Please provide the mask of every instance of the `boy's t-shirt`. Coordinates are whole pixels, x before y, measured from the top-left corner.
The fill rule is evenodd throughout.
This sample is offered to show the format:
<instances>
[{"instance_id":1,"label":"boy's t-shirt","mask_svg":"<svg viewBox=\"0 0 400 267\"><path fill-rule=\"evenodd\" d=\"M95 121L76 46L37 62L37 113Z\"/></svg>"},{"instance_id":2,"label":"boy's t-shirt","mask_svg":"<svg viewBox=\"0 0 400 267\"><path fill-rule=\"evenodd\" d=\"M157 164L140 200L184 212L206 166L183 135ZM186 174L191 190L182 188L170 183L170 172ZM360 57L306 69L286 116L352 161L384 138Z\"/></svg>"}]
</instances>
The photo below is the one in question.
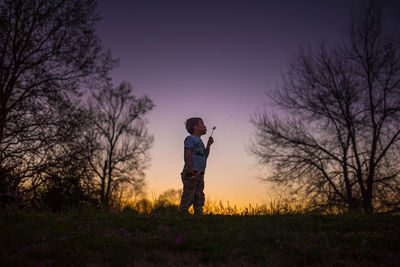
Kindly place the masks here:
<instances>
[{"instance_id":1,"label":"boy's t-shirt","mask_svg":"<svg viewBox=\"0 0 400 267\"><path fill-rule=\"evenodd\" d=\"M192 165L195 172L205 172L206 166L207 157L206 153L206 149L203 142L202 142L201 138L191 135L187 136L184 142L184 148L192 151L191 156L192 154ZM184 170L188 169L187 163L186 162L186 158L184 157L185 162L184 169Z\"/></svg>"}]
</instances>

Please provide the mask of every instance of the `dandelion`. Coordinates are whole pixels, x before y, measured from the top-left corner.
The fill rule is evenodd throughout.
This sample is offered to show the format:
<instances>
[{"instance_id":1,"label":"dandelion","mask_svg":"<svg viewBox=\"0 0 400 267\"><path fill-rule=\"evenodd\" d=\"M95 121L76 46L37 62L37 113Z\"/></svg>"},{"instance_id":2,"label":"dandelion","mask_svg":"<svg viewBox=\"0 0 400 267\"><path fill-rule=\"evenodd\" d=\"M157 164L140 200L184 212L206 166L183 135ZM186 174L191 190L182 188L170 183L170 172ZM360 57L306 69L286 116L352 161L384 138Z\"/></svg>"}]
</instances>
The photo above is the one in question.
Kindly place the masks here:
<instances>
[{"instance_id":1,"label":"dandelion","mask_svg":"<svg viewBox=\"0 0 400 267\"><path fill-rule=\"evenodd\" d=\"M176 241L177 244L180 244L182 242L181 237L181 235L178 235Z\"/></svg>"},{"instance_id":2,"label":"dandelion","mask_svg":"<svg viewBox=\"0 0 400 267\"><path fill-rule=\"evenodd\" d=\"M211 131L210 137L211 137L213 133L216 128L215 125L212 129L212 133Z\"/></svg>"}]
</instances>

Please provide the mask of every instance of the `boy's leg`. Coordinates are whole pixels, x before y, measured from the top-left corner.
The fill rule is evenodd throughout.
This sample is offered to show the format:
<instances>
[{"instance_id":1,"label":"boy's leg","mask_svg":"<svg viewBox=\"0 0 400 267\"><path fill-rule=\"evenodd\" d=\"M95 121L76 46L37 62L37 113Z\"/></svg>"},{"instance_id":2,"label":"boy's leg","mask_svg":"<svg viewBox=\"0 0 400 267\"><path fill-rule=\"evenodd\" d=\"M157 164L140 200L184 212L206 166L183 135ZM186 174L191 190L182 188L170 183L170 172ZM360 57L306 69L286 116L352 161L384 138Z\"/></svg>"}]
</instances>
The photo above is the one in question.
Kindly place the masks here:
<instances>
[{"instance_id":1,"label":"boy's leg","mask_svg":"<svg viewBox=\"0 0 400 267\"><path fill-rule=\"evenodd\" d=\"M194 204L193 202L194 210L195 214L199 214L199 215L203 214L203 208L205 200L204 189L204 174L203 174L196 176L197 184L194 196Z\"/></svg>"},{"instance_id":2,"label":"boy's leg","mask_svg":"<svg viewBox=\"0 0 400 267\"><path fill-rule=\"evenodd\" d=\"M196 187L196 179L191 179L190 177L186 177L186 171L182 171L181 177L183 184L183 191L179 208L180 213L181 212L187 212L190 206L193 204L195 195Z\"/></svg>"}]
</instances>

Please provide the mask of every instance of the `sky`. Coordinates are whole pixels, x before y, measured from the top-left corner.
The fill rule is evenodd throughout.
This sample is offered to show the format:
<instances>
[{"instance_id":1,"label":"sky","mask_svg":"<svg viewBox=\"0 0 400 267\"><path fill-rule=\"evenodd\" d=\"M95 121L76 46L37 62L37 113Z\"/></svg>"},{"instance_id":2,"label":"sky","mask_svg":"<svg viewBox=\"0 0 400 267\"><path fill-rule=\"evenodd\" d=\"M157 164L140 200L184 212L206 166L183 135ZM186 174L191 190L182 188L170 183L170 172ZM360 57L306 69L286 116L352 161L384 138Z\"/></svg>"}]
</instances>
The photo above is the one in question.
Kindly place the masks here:
<instances>
[{"instance_id":1,"label":"sky","mask_svg":"<svg viewBox=\"0 0 400 267\"><path fill-rule=\"evenodd\" d=\"M220 201L241 207L266 203L283 192L277 192L258 178L267 175L266 168L258 165L256 159L248 152L254 130L250 122L251 116L271 107L265 92L279 86L289 60L300 46L317 45L321 42L332 44L340 41L350 21L350 12L359 8L363 0L286 0L266 1L205 0L157 1L99 0L98 11L102 17L96 28L105 49L110 49L115 57L119 58L120 64L112 73L113 82L117 86L122 80L133 84L135 96L148 95L156 106L148 115L148 131L156 138L150 152L151 160L146 171L147 192L151 199L171 188L181 190L182 184L180 176L183 166L183 142L187 134L184 124L189 117L202 117L209 131L202 139L205 144L213 126L217 127L213 134L214 141L208 161L205 179L206 200L216 204ZM394 16L400 9L399 1L393 1L389 13ZM399 25L398 17L394 24Z\"/></svg>"}]
</instances>

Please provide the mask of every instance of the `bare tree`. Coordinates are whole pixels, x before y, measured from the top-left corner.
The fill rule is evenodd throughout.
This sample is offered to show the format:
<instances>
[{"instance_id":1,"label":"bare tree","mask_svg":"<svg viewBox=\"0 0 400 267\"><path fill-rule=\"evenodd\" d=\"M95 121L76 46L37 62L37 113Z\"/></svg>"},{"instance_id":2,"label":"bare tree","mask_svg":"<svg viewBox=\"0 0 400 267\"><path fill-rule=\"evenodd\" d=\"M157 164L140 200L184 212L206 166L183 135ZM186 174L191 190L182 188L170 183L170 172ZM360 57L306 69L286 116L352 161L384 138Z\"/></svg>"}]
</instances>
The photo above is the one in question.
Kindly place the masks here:
<instances>
[{"instance_id":1,"label":"bare tree","mask_svg":"<svg viewBox=\"0 0 400 267\"><path fill-rule=\"evenodd\" d=\"M103 52L98 38L95 34L95 23L100 19L95 10L96 4L95 0L5 0L0 3L0 158L0 195L8 190L24 183L26 177L34 179L46 165L46 156L50 146L60 142L59 134L60 128L65 126L66 120L54 116L54 105L62 105L63 101L76 95L83 82L90 82L107 80L107 73L117 63L111 57L109 52Z\"/></svg>"},{"instance_id":2,"label":"bare tree","mask_svg":"<svg viewBox=\"0 0 400 267\"><path fill-rule=\"evenodd\" d=\"M324 44L316 48L301 49L290 63L288 72L284 79L283 86L269 95L279 109L272 115L265 112L254 117L253 121L256 131L252 152L261 162L273 168L271 174L265 180L290 189L292 193L302 195L320 206L371 212L375 210L394 211L400 209L400 166L398 162L400 139L400 42L392 35L385 34L383 26L384 2L371 1L361 14L353 17L348 37L342 44L334 48L327 48Z\"/></svg>"},{"instance_id":3,"label":"bare tree","mask_svg":"<svg viewBox=\"0 0 400 267\"><path fill-rule=\"evenodd\" d=\"M146 96L138 98L132 94L132 88L129 83L123 82L116 89L108 85L98 93L93 94L90 106L92 122L94 126L92 136L97 142L99 149L95 149L91 155L88 155L91 167L100 181L99 185L100 189L100 200L102 205L107 206L111 204L112 196L116 194L121 187L127 184L134 187L135 191L139 191L143 190L144 182L144 175L143 170L147 166L148 156L148 152L153 142L153 136L149 135L145 127L146 123L145 116L153 107L153 102Z\"/></svg>"}]
</instances>

